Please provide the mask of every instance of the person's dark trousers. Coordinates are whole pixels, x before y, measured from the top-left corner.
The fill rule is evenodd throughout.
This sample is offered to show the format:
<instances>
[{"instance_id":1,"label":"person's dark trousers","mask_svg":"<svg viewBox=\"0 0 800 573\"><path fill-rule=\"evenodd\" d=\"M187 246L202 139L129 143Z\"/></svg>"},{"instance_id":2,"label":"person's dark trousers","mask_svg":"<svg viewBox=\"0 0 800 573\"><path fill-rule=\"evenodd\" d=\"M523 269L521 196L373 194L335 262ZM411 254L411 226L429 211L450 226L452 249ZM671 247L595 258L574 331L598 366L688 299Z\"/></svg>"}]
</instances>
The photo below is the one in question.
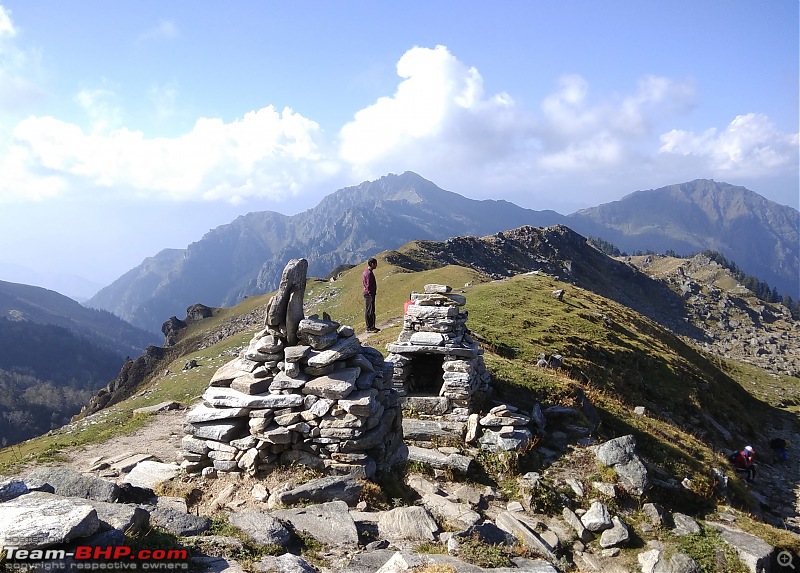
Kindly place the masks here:
<instances>
[{"instance_id":1,"label":"person's dark trousers","mask_svg":"<svg viewBox=\"0 0 800 573\"><path fill-rule=\"evenodd\" d=\"M756 470L755 466L751 466L747 468L736 468L736 471L746 474L746 480L749 482L754 482L756 475Z\"/></svg>"},{"instance_id":2,"label":"person's dark trousers","mask_svg":"<svg viewBox=\"0 0 800 573\"><path fill-rule=\"evenodd\" d=\"M367 329L371 329L375 328L375 296L364 292L365 306L365 321Z\"/></svg>"}]
</instances>

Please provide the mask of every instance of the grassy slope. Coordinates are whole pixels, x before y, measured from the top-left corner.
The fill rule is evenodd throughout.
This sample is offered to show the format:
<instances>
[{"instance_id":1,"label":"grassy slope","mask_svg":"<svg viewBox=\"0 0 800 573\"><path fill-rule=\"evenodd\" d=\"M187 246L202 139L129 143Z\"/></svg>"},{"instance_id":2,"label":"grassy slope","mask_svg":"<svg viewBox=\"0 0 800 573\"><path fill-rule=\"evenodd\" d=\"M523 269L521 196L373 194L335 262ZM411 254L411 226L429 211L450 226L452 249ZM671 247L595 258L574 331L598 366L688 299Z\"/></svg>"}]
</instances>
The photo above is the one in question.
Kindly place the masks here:
<instances>
[{"instance_id":1,"label":"grassy slope","mask_svg":"<svg viewBox=\"0 0 800 573\"><path fill-rule=\"evenodd\" d=\"M468 268L450 267L412 272L389 263L382 256L376 274L378 282L377 318L384 330L363 341L385 352L385 343L395 340L400 330L403 306L411 290L421 290L426 283L448 284L468 296L469 328L487 343L486 362L496 381L496 398L528 408L537 401L543 404L568 403L572 387L581 385L601 415L601 438L635 433L645 461L660 475L693 480L695 492L684 500L689 505L703 501L711 511L710 467L726 467L718 452L741 443L729 444L700 413L701 409L742 439L752 436L782 413L769 406L773 393L784 387L800 392L797 378L774 380L749 367L708 358L649 320L614 302L543 275L524 275L501 281L487 281ZM246 345L253 333L249 331L225 339L205 349L190 352L167 364L159 364L154 374L137 395L89 419L0 452L0 473L30 459L52 458L64 449L126 433L147 420L147 416L131 416L132 409L172 399L190 405L202 394L213 372ZM363 300L360 293L361 265L342 273L335 282L310 279L306 290L307 314L328 312L333 319L363 331ZM233 316L265 306L269 295L247 298L237 307L217 311L214 317L191 325L182 343L190 346ZM565 370L559 373L535 367L539 352L563 354ZM746 507L746 493L734 476L734 491ZM489 350L500 347L512 348L513 358L501 356ZM550 293L559 287L566 290L562 303L555 300ZM633 407L646 405L649 416L634 416ZM192 358L201 366L184 372L181 366ZM396 253L387 253L389 260L403 261Z\"/></svg>"}]
</instances>

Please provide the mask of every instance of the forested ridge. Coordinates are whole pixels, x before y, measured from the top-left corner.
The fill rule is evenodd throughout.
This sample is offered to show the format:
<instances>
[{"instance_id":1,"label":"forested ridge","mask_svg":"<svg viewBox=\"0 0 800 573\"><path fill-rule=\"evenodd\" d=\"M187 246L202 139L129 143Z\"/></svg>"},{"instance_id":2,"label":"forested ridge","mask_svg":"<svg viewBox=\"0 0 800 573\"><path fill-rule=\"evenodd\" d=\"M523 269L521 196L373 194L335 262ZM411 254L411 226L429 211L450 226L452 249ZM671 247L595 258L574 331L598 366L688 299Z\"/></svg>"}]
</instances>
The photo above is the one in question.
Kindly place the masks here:
<instances>
[{"instance_id":1,"label":"forested ridge","mask_svg":"<svg viewBox=\"0 0 800 573\"><path fill-rule=\"evenodd\" d=\"M3 317L0 321L0 447L17 443L63 425L86 404L91 396L118 373L124 361L124 357L103 349L59 326L38 324L26 321L13 321Z\"/></svg>"}]
</instances>

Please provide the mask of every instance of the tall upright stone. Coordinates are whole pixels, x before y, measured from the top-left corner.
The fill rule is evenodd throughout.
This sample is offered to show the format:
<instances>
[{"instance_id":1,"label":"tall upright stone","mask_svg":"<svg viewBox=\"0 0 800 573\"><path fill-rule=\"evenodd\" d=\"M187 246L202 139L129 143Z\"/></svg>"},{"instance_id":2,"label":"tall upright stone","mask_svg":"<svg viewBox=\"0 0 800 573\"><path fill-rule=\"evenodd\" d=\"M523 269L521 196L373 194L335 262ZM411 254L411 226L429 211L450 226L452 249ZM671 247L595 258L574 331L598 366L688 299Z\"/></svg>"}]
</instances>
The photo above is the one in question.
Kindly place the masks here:
<instances>
[{"instance_id":1,"label":"tall upright stone","mask_svg":"<svg viewBox=\"0 0 800 573\"><path fill-rule=\"evenodd\" d=\"M298 326L303 317L303 301L304 297L308 264L307 259L291 259L284 269L277 293L270 301L266 317L266 326L281 327L285 325L285 331L288 345L293 346L298 342L297 333Z\"/></svg>"}]
</instances>

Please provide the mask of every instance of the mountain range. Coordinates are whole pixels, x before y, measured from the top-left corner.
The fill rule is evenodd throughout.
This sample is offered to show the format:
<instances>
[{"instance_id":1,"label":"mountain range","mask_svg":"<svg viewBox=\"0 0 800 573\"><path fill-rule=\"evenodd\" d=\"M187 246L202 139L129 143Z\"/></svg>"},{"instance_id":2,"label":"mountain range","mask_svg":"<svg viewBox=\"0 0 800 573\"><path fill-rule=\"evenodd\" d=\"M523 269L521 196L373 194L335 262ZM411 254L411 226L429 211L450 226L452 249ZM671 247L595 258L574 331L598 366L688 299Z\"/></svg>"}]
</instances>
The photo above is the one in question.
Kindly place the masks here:
<instances>
[{"instance_id":1,"label":"mountain range","mask_svg":"<svg viewBox=\"0 0 800 573\"><path fill-rule=\"evenodd\" d=\"M526 209L505 201L470 199L442 189L411 171L339 190L326 197L314 208L292 216L267 211L250 213L214 229L184 249L166 249L149 258L94 295L86 305L104 309L145 330L157 333L167 318L181 315L189 305L230 306L249 296L275 289L282 268L290 258L307 258L310 276L325 276L340 265L355 264L376 253L396 248L412 240L442 240L456 236L482 236L526 225L539 227L563 224L583 235L601 238L624 250L690 254L710 249L718 251L746 271L792 297L800 298L800 262L798 258L798 210L770 201L745 188L703 179L648 191L638 191L613 202L565 216L555 212Z\"/></svg>"}]
</instances>

